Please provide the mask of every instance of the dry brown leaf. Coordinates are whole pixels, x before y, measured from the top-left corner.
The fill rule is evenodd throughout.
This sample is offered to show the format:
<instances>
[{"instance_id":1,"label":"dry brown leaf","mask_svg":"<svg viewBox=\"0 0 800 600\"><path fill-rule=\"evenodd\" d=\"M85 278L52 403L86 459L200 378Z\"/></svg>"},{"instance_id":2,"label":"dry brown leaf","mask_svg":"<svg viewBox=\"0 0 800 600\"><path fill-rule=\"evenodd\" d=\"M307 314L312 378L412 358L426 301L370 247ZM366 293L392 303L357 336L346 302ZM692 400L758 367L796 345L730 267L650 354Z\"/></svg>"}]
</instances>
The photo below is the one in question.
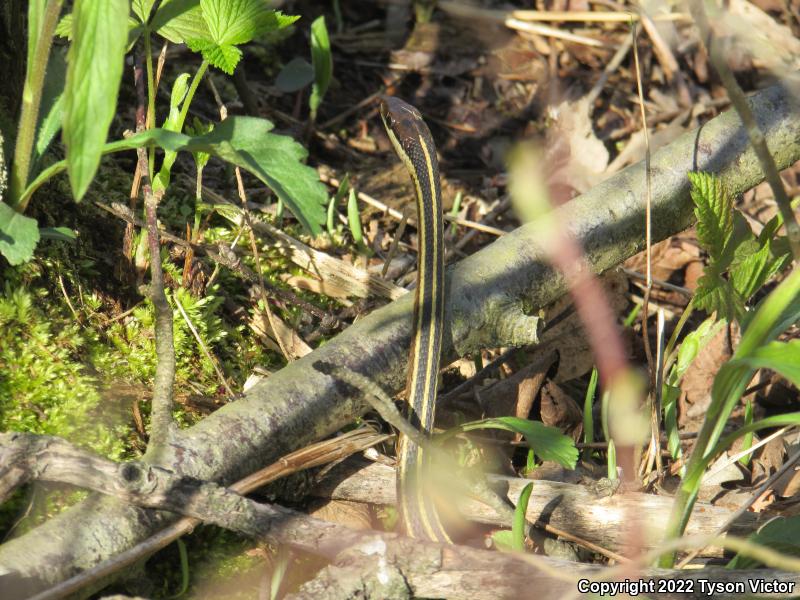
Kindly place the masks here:
<instances>
[{"instance_id":1,"label":"dry brown leaf","mask_svg":"<svg viewBox=\"0 0 800 600\"><path fill-rule=\"evenodd\" d=\"M306 355L312 350L299 335L295 330L290 327L276 315L273 312L273 320L277 329L277 333L273 331L268 318L266 314L259 310L251 317L250 325L253 330L259 337L269 348L281 352L280 347L273 343L272 340L277 340L279 335L284 346L292 359L296 359Z\"/></svg>"},{"instance_id":2,"label":"dry brown leaf","mask_svg":"<svg viewBox=\"0 0 800 600\"><path fill-rule=\"evenodd\" d=\"M593 187L605 178L609 159L609 154L604 143L595 136L591 112L593 108L586 96L574 101L565 101L549 110L553 120L553 125L548 131L548 148L547 152L551 175L548 182L552 187L565 186L582 193Z\"/></svg>"},{"instance_id":3,"label":"dry brown leaf","mask_svg":"<svg viewBox=\"0 0 800 600\"><path fill-rule=\"evenodd\" d=\"M686 400L689 405L688 409L681 419L681 427L690 430L698 430L710 401L710 391L715 377L719 369L731 356L731 352L728 328L723 328L706 346L688 369L684 377L681 387L686 396Z\"/></svg>"},{"instance_id":4,"label":"dry brown leaf","mask_svg":"<svg viewBox=\"0 0 800 600\"><path fill-rule=\"evenodd\" d=\"M549 382L543 388L540 395L541 409L541 420L546 425L556 427L572 437L577 441L582 431L583 416L581 409L573 398L566 393L555 383Z\"/></svg>"},{"instance_id":5,"label":"dry brown leaf","mask_svg":"<svg viewBox=\"0 0 800 600\"><path fill-rule=\"evenodd\" d=\"M752 503L751 507L751 511L756 513L761 512L765 510L775 502L775 494L773 490L767 489Z\"/></svg>"},{"instance_id":6,"label":"dry brown leaf","mask_svg":"<svg viewBox=\"0 0 800 600\"><path fill-rule=\"evenodd\" d=\"M697 264L702 268L699 249L697 245L679 238L670 238L651 246L652 274L655 279L670 281L675 273L679 272L693 264ZM642 252L625 261L625 267L643 274L646 272L646 253Z\"/></svg>"},{"instance_id":7,"label":"dry brown leaf","mask_svg":"<svg viewBox=\"0 0 800 600\"><path fill-rule=\"evenodd\" d=\"M341 281L333 279L326 282L321 281L312 277L286 273L281 276L281 280L293 287L297 289L315 292L336 299L345 306L352 306L352 302L347 299L351 295L352 289L350 286L344 287L340 287Z\"/></svg>"},{"instance_id":8,"label":"dry brown leaf","mask_svg":"<svg viewBox=\"0 0 800 600\"><path fill-rule=\"evenodd\" d=\"M783 437L780 436L773 439L756 451L756 454L751 463L752 473L751 479L752 485L758 485L782 466L785 455L785 445ZM754 443L758 440L754 439Z\"/></svg>"}]
</instances>

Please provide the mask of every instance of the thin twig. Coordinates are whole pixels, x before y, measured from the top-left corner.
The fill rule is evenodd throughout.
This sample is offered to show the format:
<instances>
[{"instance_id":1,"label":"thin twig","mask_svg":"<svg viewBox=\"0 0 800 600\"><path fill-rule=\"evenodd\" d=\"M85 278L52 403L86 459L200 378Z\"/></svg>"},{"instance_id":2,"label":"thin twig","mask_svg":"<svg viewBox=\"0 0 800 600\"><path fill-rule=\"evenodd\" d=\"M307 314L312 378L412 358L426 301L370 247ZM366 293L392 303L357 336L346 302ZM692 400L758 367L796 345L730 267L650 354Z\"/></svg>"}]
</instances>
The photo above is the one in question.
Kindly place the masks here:
<instances>
[{"instance_id":1,"label":"thin twig","mask_svg":"<svg viewBox=\"0 0 800 600\"><path fill-rule=\"evenodd\" d=\"M505 22L506 27L517 31L555 38L592 47L602 48L608 45L601 41L581 35L576 34L549 26L527 21L523 21L515 18L507 18Z\"/></svg>"},{"instance_id":2,"label":"thin twig","mask_svg":"<svg viewBox=\"0 0 800 600\"><path fill-rule=\"evenodd\" d=\"M655 373L652 352L650 345L648 327L648 319L649 315L648 306L653 283L652 278L652 217L651 210L652 198L650 161L651 157L649 137L642 83L642 76L638 52L638 47L636 43L637 31L635 22L631 19L631 35L633 42L633 50L638 94L645 146L646 209L645 213L646 223L646 286L644 296L642 322L642 335L651 383L651 389L655 379Z\"/></svg>"}]
</instances>

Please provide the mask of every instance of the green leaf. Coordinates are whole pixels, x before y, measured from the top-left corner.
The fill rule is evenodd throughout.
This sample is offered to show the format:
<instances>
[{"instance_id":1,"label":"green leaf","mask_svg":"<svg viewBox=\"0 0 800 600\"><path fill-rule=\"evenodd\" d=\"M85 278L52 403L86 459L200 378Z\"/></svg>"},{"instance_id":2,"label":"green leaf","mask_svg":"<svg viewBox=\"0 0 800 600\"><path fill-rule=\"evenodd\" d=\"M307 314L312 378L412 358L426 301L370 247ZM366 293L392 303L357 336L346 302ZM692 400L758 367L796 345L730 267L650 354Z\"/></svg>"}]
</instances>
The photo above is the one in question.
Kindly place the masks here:
<instances>
[{"instance_id":1,"label":"green leaf","mask_svg":"<svg viewBox=\"0 0 800 600\"><path fill-rule=\"evenodd\" d=\"M56 27L55 31L55 35L70 40L72 39L72 29L74 20L73 15L70 13L63 16L59 21Z\"/></svg>"},{"instance_id":2,"label":"green leaf","mask_svg":"<svg viewBox=\"0 0 800 600\"><path fill-rule=\"evenodd\" d=\"M110 124L115 112L117 95L121 77L127 40L128 4L127 0L107 0L99 3L89 0L76 0L74 8L73 41L68 54L68 68L65 95L63 137L66 148L68 170L73 194L78 201L83 197L97 170Z\"/></svg>"},{"instance_id":3,"label":"green leaf","mask_svg":"<svg viewBox=\"0 0 800 600\"><path fill-rule=\"evenodd\" d=\"M676 363L670 374L669 380L674 386L680 381L697 356L705 347L719 332L725 323L712 318L708 318L693 331L686 335L679 349Z\"/></svg>"},{"instance_id":4,"label":"green leaf","mask_svg":"<svg viewBox=\"0 0 800 600\"><path fill-rule=\"evenodd\" d=\"M73 37L73 27L74 19L71 13L63 16L56 27L55 34L56 36L67 39L71 41ZM135 42L144 30L143 26L136 18L129 16L127 20L128 27L127 50L130 50Z\"/></svg>"},{"instance_id":5,"label":"green leaf","mask_svg":"<svg viewBox=\"0 0 800 600\"><path fill-rule=\"evenodd\" d=\"M749 536L748 540L789 556L800 557L800 517L794 516L789 518L779 517L768 522L757 532ZM725 567L729 569L755 569L764 565L756 559L751 558L739 553Z\"/></svg>"},{"instance_id":6,"label":"green leaf","mask_svg":"<svg viewBox=\"0 0 800 600\"><path fill-rule=\"evenodd\" d=\"M350 187L347 208L348 223L354 241L359 247L363 249L364 243L363 238L363 234L355 189Z\"/></svg>"},{"instance_id":7,"label":"green leaf","mask_svg":"<svg viewBox=\"0 0 800 600\"><path fill-rule=\"evenodd\" d=\"M325 222L325 206L327 202L327 192L314 169L302 163L308 152L290 137L269 133L273 126L269 121L251 117L230 117L214 127L213 131L205 135L194 137L161 129L150 129L125 139L106 144L102 153L107 154L154 144L170 151L206 152L248 170L274 191L289 207L297 218L309 232L315 235L320 232L320 225ZM26 189L22 197L27 198L48 179L65 169L66 161L61 161L44 170Z\"/></svg>"},{"instance_id":8,"label":"green leaf","mask_svg":"<svg viewBox=\"0 0 800 600\"><path fill-rule=\"evenodd\" d=\"M748 355L730 362L737 364L744 364L753 369L767 368L777 372L789 380L796 386L800 387L800 338L786 342L775 341L756 349Z\"/></svg>"},{"instance_id":9,"label":"green leaf","mask_svg":"<svg viewBox=\"0 0 800 600\"><path fill-rule=\"evenodd\" d=\"M293 93L309 85L314 79L314 69L306 60L300 57L296 57L284 66L278 75L275 82L278 89L285 93Z\"/></svg>"},{"instance_id":10,"label":"green leaf","mask_svg":"<svg viewBox=\"0 0 800 600\"><path fill-rule=\"evenodd\" d=\"M188 135L195 136L203 135L213 131L214 125L212 122L205 123L196 117L193 117L192 123L185 126L184 129ZM204 168L210 158L210 154L206 152L193 152L192 154L197 168L200 170Z\"/></svg>"},{"instance_id":11,"label":"green leaf","mask_svg":"<svg viewBox=\"0 0 800 600\"><path fill-rule=\"evenodd\" d=\"M76 241L77 237L73 230L66 227L48 227L44 228L40 228L39 231L41 239L49 239L63 241Z\"/></svg>"},{"instance_id":12,"label":"green leaf","mask_svg":"<svg viewBox=\"0 0 800 600\"><path fill-rule=\"evenodd\" d=\"M267 3L262 0L200 0L201 7L212 38L218 45L239 45L252 41L255 37L287 26L297 20L300 16L288 16L269 8Z\"/></svg>"},{"instance_id":13,"label":"green leaf","mask_svg":"<svg viewBox=\"0 0 800 600\"><path fill-rule=\"evenodd\" d=\"M213 41L200 6L200 0L164 0L159 7L151 22L151 28L164 38L175 44L185 43L189 39Z\"/></svg>"},{"instance_id":14,"label":"green leaf","mask_svg":"<svg viewBox=\"0 0 800 600\"><path fill-rule=\"evenodd\" d=\"M713 259L719 259L722 255L724 247L733 231L733 210L732 199L723 186L720 178L712 174L701 172L690 172L688 176L691 183L691 196L695 204L695 214L698 220L697 229L698 241Z\"/></svg>"},{"instance_id":15,"label":"green leaf","mask_svg":"<svg viewBox=\"0 0 800 600\"><path fill-rule=\"evenodd\" d=\"M694 298L695 307L708 312L717 312L719 317L728 321L741 320L746 311L744 303L739 295L729 282L713 271L713 265L709 265L706 269L706 273L698 281L698 286Z\"/></svg>"},{"instance_id":16,"label":"green leaf","mask_svg":"<svg viewBox=\"0 0 800 600\"><path fill-rule=\"evenodd\" d=\"M513 541L513 547L517 552L525 552L525 546L524 542L526 533L526 513L533 487L533 482L525 485L520 494L514 513L514 519L512 527Z\"/></svg>"},{"instance_id":17,"label":"green leaf","mask_svg":"<svg viewBox=\"0 0 800 600\"><path fill-rule=\"evenodd\" d=\"M242 56L242 52L236 46L230 45L221 45L216 42L200 39L187 40L187 44L192 51L201 53L204 59L213 66L218 68L229 75L233 74L235 68Z\"/></svg>"},{"instance_id":18,"label":"green leaf","mask_svg":"<svg viewBox=\"0 0 800 600\"><path fill-rule=\"evenodd\" d=\"M704 461L719 439L733 408L740 398L756 369L747 360L764 346L769 344L786 328L800 319L800 269L796 269L760 303L753 317L744 331L740 342L732 359L721 367L713 383L711 392L712 400L707 410L699 440L709 440L701 450ZM699 479L702 470L706 465L693 459L690 464L695 470L690 479Z\"/></svg>"},{"instance_id":19,"label":"green leaf","mask_svg":"<svg viewBox=\"0 0 800 600\"><path fill-rule=\"evenodd\" d=\"M492 540L499 551L512 551L514 548L513 532L509 530L498 530L493 532L492 533Z\"/></svg>"},{"instance_id":20,"label":"green leaf","mask_svg":"<svg viewBox=\"0 0 800 600\"><path fill-rule=\"evenodd\" d=\"M498 417L478 421L468 422L450 430L450 432L470 431L480 429L497 429L509 431L523 435L530 448L532 448L539 458L545 461L554 461L569 469L574 469L578 458L578 451L572 439L562 434L558 428L546 426L540 422L514 417Z\"/></svg>"},{"instance_id":21,"label":"green leaf","mask_svg":"<svg viewBox=\"0 0 800 600\"><path fill-rule=\"evenodd\" d=\"M263 0L200 0L199 6L205 27L198 26L196 8L188 9L180 19L180 30L177 36L196 52L200 52L206 61L231 75L243 55L236 46L251 41L257 36L285 27L299 18L285 15L269 8Z\"/></svg>"},{"instance_id":22,"label":"green leaf","mask_svg":"<svg viewBox=\"0 0 800 600\"><path fill-rule=\"evenodd\" d=\"M61 128L63 115L64 95L67 67L65 52L55 49L50 54L42 92L42 96L34 157L34 161L39 160Z\"/></svg>"},{"instance_id":23,"label":"green leaf","mask_svg":"<svg viewBox=\"0 0 800 600\"><path fill-rule=\"evenodd\" d=\"M168 116L165 120L163 128L169 131L180 131L180 124L179 120L181 104L183 103L189 88L188 83L191 75L187 73L181 73L176 79L173 85L170 97L170 108Z\"/></svg>"},{"instance_id":24,"label":"green leaf","mask_svg":"<svg viewBox=\"0 0 800 600\"><path fill-rule=\"evenodd\" d=\"M30 260L40 237L38 225L36 221L17 212L5 203L0 202L0 252L11 265L18 265Z\"/></svg>"},{"instance_id":25,"label":"green leaf","mask_svg":"<svg viewBox=\"0 0 800 600\"><path fill-rule=\"evenodd\" d=\"M315 82L313 86L310 101L311 118L315 121L317 111L327 91L332 77L333 65L329 39L324 16L320 16L311 25L311 51Z\"/></svg>"},{"instance_id":26,"label":"green leaf","mask_svg":"<svg viewBox=\"0 0 800 600\"><path fill-rule=\"evenodd\" d=\"M250 117L230 117L216 126L212 132L196 139L189 149L196 148L203 151L208 151L228 161L243 167L255 175L267 185L283 200L306 229L316 236L320 231L320 225L325 222L325 207L327 203L327 190L320 181L316 170L302 163L308 152L290 137L268 133L274 127L269 121Z\"/></svg>"},{"instance_id":27,"label":"green leaf","mask_svg":"<svg viewBox=\"0 0 800 600\"><path fill-rule=\"evenodd\" d=\"M131 7L132 11L142 24L146 24L150 16L150 13L155 2L155 0L132 0Z\"/></svg>"}]
</instances>

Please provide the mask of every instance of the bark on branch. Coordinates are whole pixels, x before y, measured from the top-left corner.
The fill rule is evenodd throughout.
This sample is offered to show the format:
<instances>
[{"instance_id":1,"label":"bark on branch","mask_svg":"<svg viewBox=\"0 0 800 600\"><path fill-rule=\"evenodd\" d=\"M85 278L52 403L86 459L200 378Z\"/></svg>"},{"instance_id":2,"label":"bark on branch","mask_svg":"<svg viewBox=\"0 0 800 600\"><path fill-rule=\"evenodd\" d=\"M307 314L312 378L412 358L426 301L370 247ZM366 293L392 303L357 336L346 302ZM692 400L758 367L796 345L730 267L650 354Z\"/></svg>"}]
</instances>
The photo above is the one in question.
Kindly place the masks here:
<instances>
[{"instance_id":1,"label":"bark on branch","mask_svg":"<svg viewBox=\"0 0 800 600\"><path fill-rule=\"evenodd\" d=\"M20 471L30 478L74 485L94 490L140 506L162 509L197 518L256 538L284 544L326 558L333 563L299 593L296 598L343 598L368 591L372 598L441 597L472 599L519 598L520 590L531 589L541 590L536 597L559 598L577 590L578 579L602 580L609 576L608 570L596 565L582 565L539 556L498 553L462 546L439 545L385 533L357 531L281 507L257 503L218 485L180 476L159 467L136 461L118 464L80 449L58 438L28 434L0 434L0 458L14 461L15 482ZM721 569L706 569L695 576L719 582L746 582L750 579L773 579L788 584L800 582L800 576L778 571L729 571ZM684 580L692 576L683 571L643 570L639 576L656 580ZM10 581L4 581L3 590L11 598L20 597ZM684 594L652 593L653 598L684 597ZM0 474L0 488L5 474L13 469L4 469Z\"/></svg>"},{"instance_id":2,"label":"bark on branch","mask_svg":"<svg viewBox=\"0 0 800 600\"><path fill-rule=\"evenodd\" d=\"M179 432L171 442L172 463L163 465L187 476L224 483L253 471L282 454L338 430L367 408L361 399L347 396L348 387L310 367L319 359L369 376L389 393L403 387L411 327L412 297L398 300L358 321L335 339L251 389L244 397L224 407L192 428ZM443 355L445 361L472 349L529 343L535 339L537 320L527 316L564 294L564 282L545 262L531 226L524 226L454 266L448 273L449 294ZM24 535L0 547L0 568L43 589L122 551L146 537L172 516L128 506L116 501L91 498ZM704 170L719 173L734 194L749 189L764 177L736 114L729 111L657 152L652 158L653 200L653 239L658 242L692 224L692 207L688 191L687 170ZM583 242L592 269L600 273L643 249L645 169L638 163L562 207L561 222L569 223L572 234ZM776 85L749 99L779 168L785 168L800 158L800 117L788 92Z\"/></svg>"}]
</instances>

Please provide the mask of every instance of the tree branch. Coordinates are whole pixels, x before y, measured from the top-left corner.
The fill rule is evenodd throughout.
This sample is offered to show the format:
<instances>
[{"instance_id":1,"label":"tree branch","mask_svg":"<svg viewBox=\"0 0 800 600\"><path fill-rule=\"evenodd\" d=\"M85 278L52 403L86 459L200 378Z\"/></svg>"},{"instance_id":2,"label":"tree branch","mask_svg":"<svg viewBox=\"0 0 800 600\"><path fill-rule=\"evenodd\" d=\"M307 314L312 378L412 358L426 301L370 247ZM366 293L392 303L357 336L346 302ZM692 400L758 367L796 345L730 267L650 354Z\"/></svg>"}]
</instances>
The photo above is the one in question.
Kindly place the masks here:
<instances>
[{"instance_id":1,"label":"tree branch","mask_svg":"<svg viewBox=\"0 0 800 600\"><path fill-rule=\"evenodd\" d=\"M519 590L534 589L543 591L538 597L561 597L576 589L579 578L604 580L612 573L602 566L573 563L539 556L493 552L462 546L436 544L387 533L358 531L278 506L257 503L215 484L176 475L162 468L137 461L118 464L78 448L58 438L13 433L0 435L0 454L12 461L31 478L80 486L114 496L123 501L183 514L236 531L253 538L282 544L326 558L334 563L295 597L339 598L341 592L371 589L375 597L396 598L404 590L415 597L469 598L475 600L519 597ZM695 576L716 581L747 582L749 578L767 578L789 583L800 583L800 575L775 571L732 571L721 569L706 569ZM660 579L687 579L687 571L642 570L641 577ZM12 581L4 581L4 589L16 598ZM53 596L43 593L37 600Z\"/></svg>"}]
</instances>

